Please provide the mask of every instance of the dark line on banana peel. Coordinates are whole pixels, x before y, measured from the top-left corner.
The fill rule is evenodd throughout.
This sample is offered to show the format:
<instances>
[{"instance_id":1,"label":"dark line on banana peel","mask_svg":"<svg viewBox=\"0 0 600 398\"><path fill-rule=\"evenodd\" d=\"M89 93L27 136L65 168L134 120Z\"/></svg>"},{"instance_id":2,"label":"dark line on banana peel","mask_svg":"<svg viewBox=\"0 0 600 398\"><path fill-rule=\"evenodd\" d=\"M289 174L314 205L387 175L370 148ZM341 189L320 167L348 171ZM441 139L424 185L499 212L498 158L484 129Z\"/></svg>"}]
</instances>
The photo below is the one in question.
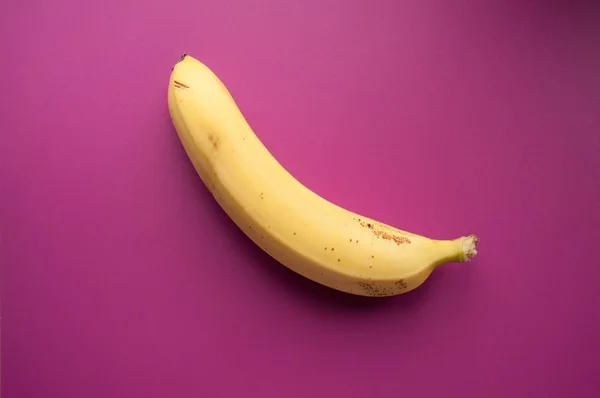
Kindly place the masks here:
<instances>
[{"instance_id":1,"label":"dark line on banana peel","mask_svg":"<svg viewBox=\"0 0 600 398\"><path fill-rule=\"evenodd\" d=\"M175 86L179 88L186 89L187 89L190 87L178 81L174 81Z\"/></svg>"}]
</instances>

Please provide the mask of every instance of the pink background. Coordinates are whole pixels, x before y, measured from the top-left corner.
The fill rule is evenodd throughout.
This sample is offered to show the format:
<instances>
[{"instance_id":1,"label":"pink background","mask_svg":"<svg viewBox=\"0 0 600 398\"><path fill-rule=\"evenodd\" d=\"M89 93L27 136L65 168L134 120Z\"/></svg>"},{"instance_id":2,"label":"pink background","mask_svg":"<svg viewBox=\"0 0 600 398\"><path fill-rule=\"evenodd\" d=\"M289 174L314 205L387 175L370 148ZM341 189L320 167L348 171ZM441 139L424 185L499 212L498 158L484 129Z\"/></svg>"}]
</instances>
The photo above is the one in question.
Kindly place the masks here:
<instances>
[{"instance_id":1,"label":"pink background","mask_svg":"<svg viewBox=\"0 0 600 398\"><path fill-rule=\"evenodd\" d=\"M0 7L0 193L0 250L2 306L2 397L364 397L368 396L599 397L600 323L600 194L600 3L596 1L452 1L234 0L188 1L26 1L4 1ZM365 299L331 291L297 276L263 254L225 216L196 176L177 139L167 112L166 91L170 69L184 50L208 64L228 86L256 132L286 168L317 193L348 208L408 230L443 239L476 232L481 237L480 256L473 262L442 267L416 292L388 299Z\"/></svg>"}]
</instances>

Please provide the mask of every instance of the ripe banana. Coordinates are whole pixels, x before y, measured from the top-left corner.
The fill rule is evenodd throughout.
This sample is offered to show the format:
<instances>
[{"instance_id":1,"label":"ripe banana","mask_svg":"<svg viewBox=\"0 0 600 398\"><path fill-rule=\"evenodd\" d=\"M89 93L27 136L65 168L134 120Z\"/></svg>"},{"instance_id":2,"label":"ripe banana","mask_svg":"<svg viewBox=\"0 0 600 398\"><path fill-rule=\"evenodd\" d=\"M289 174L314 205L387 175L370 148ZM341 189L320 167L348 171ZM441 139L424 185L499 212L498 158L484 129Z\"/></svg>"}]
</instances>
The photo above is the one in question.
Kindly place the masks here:
<instances>
[{"instance_id":1,"label":"ripe banana","mask_svg":"<svg viewBox=\"0 0 600 398\"><path fill-rule=\"evenodd\" d=\"M367 296L390 296L404 293L419 287L437 266L451 262L464 262L476 255L477 238L473 235L452 240L436 240L404 231L347 210L324 199L304 186L282 167L251 129L227 88L209 68L195 58L184 54L172 69L168 90L168 108L175 128L185 150L199 176L222 208L241 230L256 244L272 257L300 275L331 288L353 294Z\"/></svg>"}]
</instances>

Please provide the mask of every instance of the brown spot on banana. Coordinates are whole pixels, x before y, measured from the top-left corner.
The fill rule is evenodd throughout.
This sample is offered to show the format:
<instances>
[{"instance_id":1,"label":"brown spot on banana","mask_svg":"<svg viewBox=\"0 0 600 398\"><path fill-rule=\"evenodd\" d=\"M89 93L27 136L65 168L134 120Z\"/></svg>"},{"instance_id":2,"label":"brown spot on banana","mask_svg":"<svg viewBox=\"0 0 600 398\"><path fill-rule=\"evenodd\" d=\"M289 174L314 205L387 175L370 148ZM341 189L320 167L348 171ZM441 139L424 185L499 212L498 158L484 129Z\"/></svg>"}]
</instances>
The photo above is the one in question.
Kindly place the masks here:
<instances>
[{"instance_id":1,"label":"brown spot on banana","mask_svg":"<svg viewBox=\"0 0 600 398\"><path fill-rule=\"evenodd\" d=\"M212 147L214 151L218 151L220 147L220 137L216 136L215 136L211 133L209 133L208 138L212 145Z\"/></svg>"},{"instance_id":2,"label":"brown spot on banana","mask_svg":"<svg viewBox=\"0 0 600 398\"><path fill-rule=\"evenodd\" d=\"M383 224L377 224L365 221L358 218L354 219L363 227L368 229L378 238L395 242L397 245L406 244L410 244L412 241L408 238L399 234L398 232L387 226Z\"/></svg>"},{"instance_id":3,"label":"brown spot on banana","mask_svg":"<svg viewBox=\"0 0 600 398\"><path fill-rule=\"evenodd\" d=\"M402 279L401 279L395 283L395 284L399 291L404 291L408 288L408 284Z\"/></svg>"},{"instance_id":4,"label":"brown spot on banana","mask_svg":"<svg viewBox=\"0 0 600 398\"><path fill-rule=\"evenodd\" d=\"M395 291L379 285L375 283L359 282L358 284L361 288L365 294L365 295L375 297L386 297L395 295L396 293Z\"/></svg>"}]
</instances>

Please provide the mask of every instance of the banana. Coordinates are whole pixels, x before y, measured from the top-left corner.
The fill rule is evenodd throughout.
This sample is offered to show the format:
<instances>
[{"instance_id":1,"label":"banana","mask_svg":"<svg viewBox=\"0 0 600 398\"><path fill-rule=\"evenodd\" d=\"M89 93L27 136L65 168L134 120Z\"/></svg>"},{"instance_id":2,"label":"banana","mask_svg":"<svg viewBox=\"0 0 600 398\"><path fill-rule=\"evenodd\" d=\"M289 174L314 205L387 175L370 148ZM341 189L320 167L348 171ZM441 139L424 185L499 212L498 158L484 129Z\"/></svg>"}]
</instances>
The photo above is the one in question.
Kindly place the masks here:
<instances>
[{"instance_id":1,"label":"banana","mask_svg":"<svg viewBox=\"0 0 600 398\"><path fill-rule=\"evenodd\" d=\"M450 240L436 240L405 231L345 209L326 200L300 183L276 160L252 130L225 85L207 66L185 53L172 69L168 89L168 108L177 134L194 168L219 205L243 232L259 247L286 267L311 280L334 289L357 295L381 297L406 293L420 286L430 275L437 266L452 262L464 262L476 256L477 237L472 235Z\"/></svg>"}]
</instances>

